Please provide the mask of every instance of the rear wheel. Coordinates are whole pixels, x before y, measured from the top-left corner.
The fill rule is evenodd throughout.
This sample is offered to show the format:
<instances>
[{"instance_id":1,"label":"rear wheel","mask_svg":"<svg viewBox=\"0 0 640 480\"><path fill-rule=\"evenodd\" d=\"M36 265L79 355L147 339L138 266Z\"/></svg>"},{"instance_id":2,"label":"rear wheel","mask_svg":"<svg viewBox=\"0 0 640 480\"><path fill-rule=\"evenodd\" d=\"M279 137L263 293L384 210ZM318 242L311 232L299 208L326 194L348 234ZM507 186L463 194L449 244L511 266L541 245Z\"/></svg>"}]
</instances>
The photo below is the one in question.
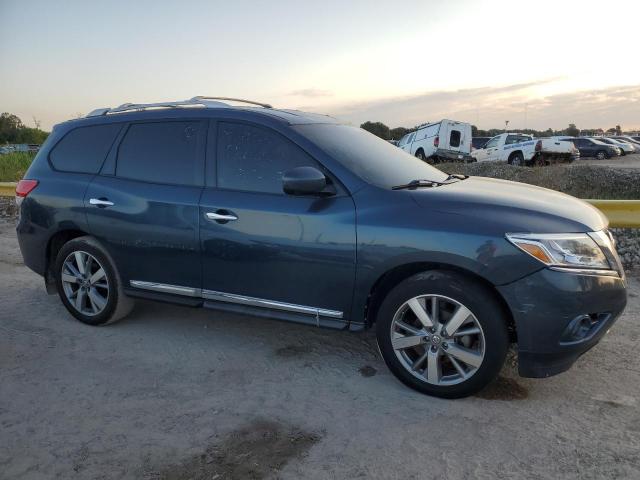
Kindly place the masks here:
<instances>
[{"instance_id":1,"label":"rear wheel","mask_svg":"<svg viewBox=\"0 0 640 480\"><path fill-rule=\"evenodd\" d=\"M414 389L426 394L447 398L456 398L471 395L484 387L496 377L504 362L508 345L508 337L504 313L490 291L483 286L458 273L434 270L418 274L402 282L389 293L383 302L377 316L377 338L381 353L388 367L399 380Z\"/></svg>"},{"instance_id":2,"label":"rear wheel","mask_svg":"<svg viewBox=\"0 0 640 480\"><path fill-rule=\"evenodd\" d=\"M423 161L426 161L426 157L423 150L421 149L419 149L415 154L416 158L417 158Z\"/></svg>"},{"instance_id":3,"label":"rear wheel","mask_svg":"<svg viewBox=\"0 0 640 480\"><path fill-rule=\"evenodd\" d=\"M523 166L524 164L524 157L522 153L520 152L516 152L510 156L508 162L510 164L516 166Z\"/></svg>"},{"instance_id":4,"label":"rear wheel","mask_svg":"<svg viewBox=\"0 0 640 480\"><path fill-rule=\"evenodd\" d=\"M601 150L596 153L596 157L598 160L602 160L606 159L606 154L605 152Z\"/></svg>"},{"instance_id":5,"label":"rear wheel","mask_svg":"<svg viewBox=\"0 0 640 480\"><path fill-rule=\"evenodd\" d=\"M91 325L102 325L115 322L128 314L133 306L133 300L124 295L118 274L109 256L100 244L93 237L86 236L74 239L66 243L58 253L54 268L54 272L58 293L64 305L71 314L82 322Z\"/></svg>"}]
</instances>

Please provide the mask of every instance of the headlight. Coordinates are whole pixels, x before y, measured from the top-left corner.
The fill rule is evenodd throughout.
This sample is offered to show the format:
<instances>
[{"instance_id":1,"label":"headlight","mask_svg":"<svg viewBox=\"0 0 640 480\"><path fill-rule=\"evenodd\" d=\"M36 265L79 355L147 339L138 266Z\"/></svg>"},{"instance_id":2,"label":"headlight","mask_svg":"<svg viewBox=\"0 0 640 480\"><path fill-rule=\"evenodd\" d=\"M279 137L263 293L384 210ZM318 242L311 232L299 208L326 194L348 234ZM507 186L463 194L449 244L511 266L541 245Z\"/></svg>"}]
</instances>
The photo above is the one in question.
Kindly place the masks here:
<instances>
[{"instance_id":1,"label":"headlight","mask_svg":"<svg viewBox=\"0 0 640 480\"><path fill-rule=\"evenodd\" d=\"M558 267L608 270L612 268L603 250L591 235L596 235L600 241L602 232L595 232L591 234L586 233L570 234L507 234L507 239L520 249L549 266ZM608 240L605 234L604 238Z\"/></svg>"}]
</instances>

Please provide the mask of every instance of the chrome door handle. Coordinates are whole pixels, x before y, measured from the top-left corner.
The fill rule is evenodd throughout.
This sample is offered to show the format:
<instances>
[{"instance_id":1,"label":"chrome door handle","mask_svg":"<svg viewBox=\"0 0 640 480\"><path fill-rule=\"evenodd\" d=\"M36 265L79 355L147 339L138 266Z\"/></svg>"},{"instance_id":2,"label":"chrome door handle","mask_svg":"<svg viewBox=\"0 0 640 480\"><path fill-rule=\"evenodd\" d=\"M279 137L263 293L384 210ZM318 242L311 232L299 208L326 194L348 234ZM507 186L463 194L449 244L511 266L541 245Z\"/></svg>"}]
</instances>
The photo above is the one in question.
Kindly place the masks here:
<instances>
[{"instance_id":1,"label":"chrome door handle","mask_svg":"<svg viewBox=\"0 0 640 480\"><path fill-rule=\"evenodd\" d=\"M89 202L91 205L95 205L101 207L112 206L115 204L112 202L107 200L94 198L90 198Z\"/></svg>"},{"instance_id":2,"label":"chrome door handle","mask_svg":"<svg viewBox=\"0 0 640 480\"><path fill-rule=\"evenodd\" d=\"M234 221L239 220L237 216L233 214L222 214L214 212L208 212L207 211L206 216L209 220L218 221L218 222L223 221L223 222L230 221Z\"/></svg>"}]
</instances>

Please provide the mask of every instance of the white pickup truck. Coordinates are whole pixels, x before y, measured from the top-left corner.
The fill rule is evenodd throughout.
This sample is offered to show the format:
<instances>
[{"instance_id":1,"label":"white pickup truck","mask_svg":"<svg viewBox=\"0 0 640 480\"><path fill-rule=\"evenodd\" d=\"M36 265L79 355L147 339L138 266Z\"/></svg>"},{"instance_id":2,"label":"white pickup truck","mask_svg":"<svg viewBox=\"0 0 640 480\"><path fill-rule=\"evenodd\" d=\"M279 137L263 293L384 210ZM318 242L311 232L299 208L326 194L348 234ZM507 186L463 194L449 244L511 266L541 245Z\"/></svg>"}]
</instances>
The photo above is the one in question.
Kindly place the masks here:
<instances>
[{"instance_id":1,"label":"white pickup truck","mask_svg":"<svg viewBox=\"0 0 640 480\"><path fill-rule=\"evenodd\" d=\"M490 139L482 148L473 150L470 155L478 162L493 161L505 161L513 165L545 165L550 163L571 162L580 157L579 151L569 142L563 142L556 139L537 139L530 135L515 133L504 133Z\"/></svg>"}]
</instances>

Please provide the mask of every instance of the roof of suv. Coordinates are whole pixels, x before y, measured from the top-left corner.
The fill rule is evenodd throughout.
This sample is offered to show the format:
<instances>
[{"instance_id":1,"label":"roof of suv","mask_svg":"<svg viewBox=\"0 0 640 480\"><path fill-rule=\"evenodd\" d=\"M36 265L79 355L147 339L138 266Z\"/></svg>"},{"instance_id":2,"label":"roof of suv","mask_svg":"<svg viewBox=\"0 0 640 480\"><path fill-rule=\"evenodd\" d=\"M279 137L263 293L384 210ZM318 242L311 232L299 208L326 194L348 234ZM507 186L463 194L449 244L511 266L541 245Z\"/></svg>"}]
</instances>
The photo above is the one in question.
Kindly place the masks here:
<instances>
[{"instance_id":1,"label":"roof of suv","mask_svg":"<svg viewBox=\"0 0 640 480\"><path fill-rule=\"evenodd\" d=\"M141 119L174 118L180 118L194 111L210 113L223 111L230 112L244 112L256 115L263 116L282 121L290 125L311 124L321 123L326 124L336 124L340 122L336 119L327 115L318 114L288 109L274 109L269 105L251 101L213 97L194 97L190 100L165 102L146 104L134 104L128 103L112 108L100 108L89 113L86 117L70 120L68 122L94 123L89 120L108 119L112 121L129 121ZM218 100L228 100L248 104L252 106L237 106Z\"/></svg>"}]
</instances>

